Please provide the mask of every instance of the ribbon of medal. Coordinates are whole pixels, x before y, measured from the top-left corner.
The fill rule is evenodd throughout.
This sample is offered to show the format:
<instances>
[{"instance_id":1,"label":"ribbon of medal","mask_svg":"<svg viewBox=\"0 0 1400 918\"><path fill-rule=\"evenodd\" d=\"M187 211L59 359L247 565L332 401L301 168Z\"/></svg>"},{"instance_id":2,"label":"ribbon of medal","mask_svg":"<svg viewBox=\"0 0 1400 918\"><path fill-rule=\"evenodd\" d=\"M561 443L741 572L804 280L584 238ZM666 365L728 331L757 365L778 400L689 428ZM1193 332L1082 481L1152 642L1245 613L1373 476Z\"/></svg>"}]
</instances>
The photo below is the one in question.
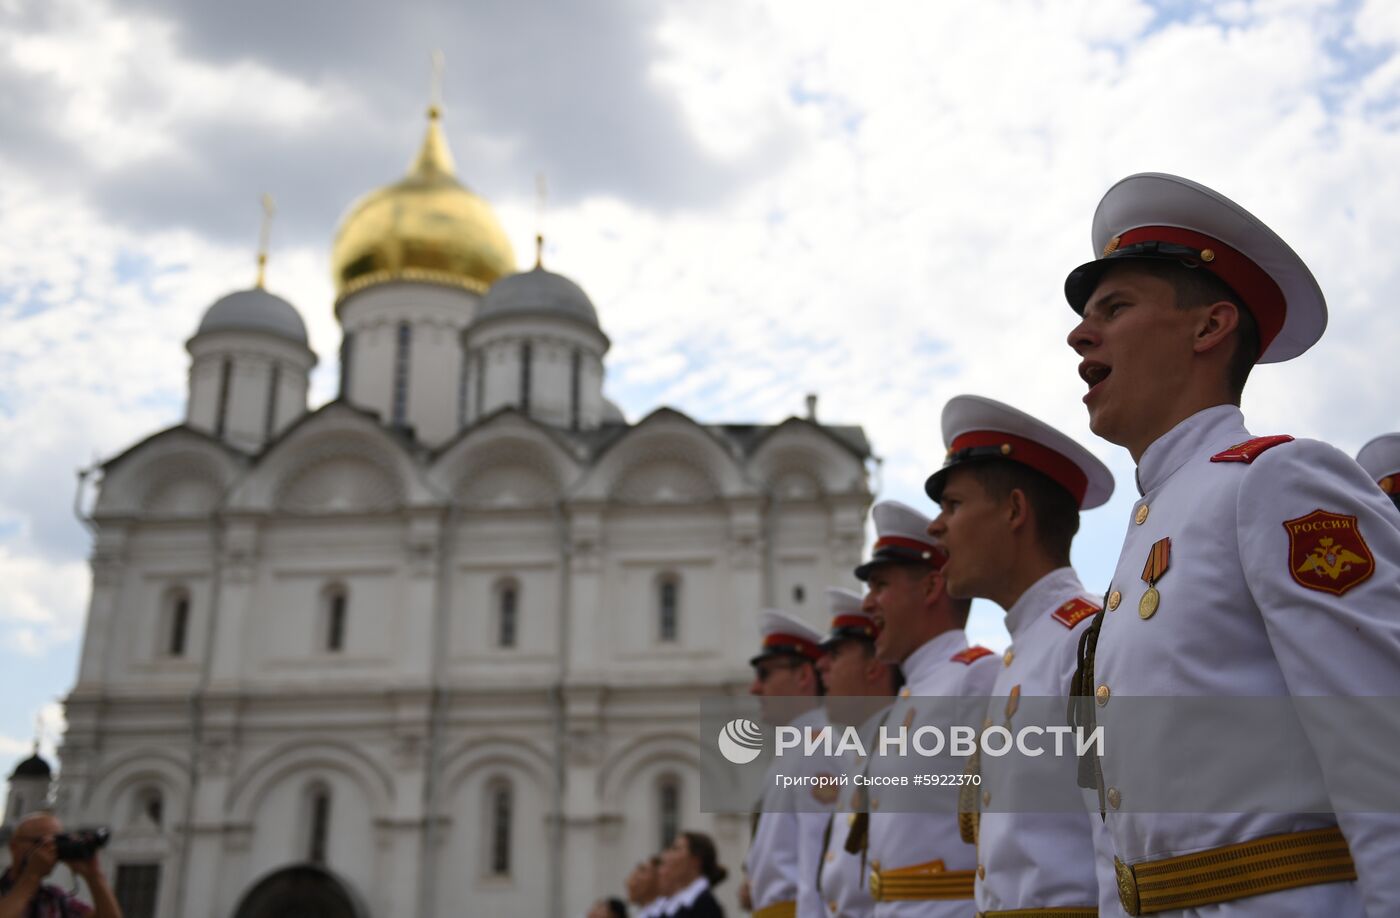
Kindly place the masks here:
<instances>
[{"instance_id":1,"label":"ribbon of medal","mask_svg":"<svg viewBox=\"0 0 1400 918\"><path fill-rule=\"evenodd\" d=\"M1139 605L1139 612L1141 619L1146 620L1152 617L1160 606L1160 594L1156 586L1157 582L1167 571L1170 563L1170 538L1164 538L1153 544L1140 579L1148 583L1148 588L1141 598Z\"/></svg>"}]
</instances>

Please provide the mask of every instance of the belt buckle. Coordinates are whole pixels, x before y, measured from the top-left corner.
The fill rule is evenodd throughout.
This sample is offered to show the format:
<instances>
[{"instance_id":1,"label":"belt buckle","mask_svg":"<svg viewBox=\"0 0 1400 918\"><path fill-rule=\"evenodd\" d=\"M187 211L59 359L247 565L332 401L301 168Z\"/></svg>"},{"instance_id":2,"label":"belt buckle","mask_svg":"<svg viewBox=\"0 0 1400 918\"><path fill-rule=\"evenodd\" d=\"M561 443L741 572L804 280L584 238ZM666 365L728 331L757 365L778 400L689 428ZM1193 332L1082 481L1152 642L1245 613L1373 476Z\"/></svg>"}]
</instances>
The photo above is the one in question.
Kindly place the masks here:
<instances>
[{"instance_id":1,"label":"belt buckle","mask_svg":"<svg viewBox=\"0 0 1400 918\"><path fill-rule=\"evenodd\" d=\"M1140 896L1137 881L1133 867L1123 862L1115 856L1114 864L1120 901L1126 913L1131 916L1141 916L1141 909Z\"/></svg>"}]
</instances>

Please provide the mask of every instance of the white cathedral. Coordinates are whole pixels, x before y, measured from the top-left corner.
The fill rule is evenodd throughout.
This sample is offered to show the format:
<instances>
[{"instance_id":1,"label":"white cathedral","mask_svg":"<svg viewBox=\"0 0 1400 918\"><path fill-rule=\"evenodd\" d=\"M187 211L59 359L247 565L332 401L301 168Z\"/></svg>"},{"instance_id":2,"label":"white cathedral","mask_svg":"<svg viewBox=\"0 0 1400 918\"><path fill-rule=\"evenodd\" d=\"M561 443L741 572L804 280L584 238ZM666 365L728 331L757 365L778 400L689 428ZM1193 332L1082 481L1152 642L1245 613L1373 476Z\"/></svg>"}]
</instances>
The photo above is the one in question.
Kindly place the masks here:
<instances>
[{"instance_id":1,"label":"white cathedral","mask_svg":"<svg viewBox=\"0 0 1400 918\"><path fill-rule=\"evenodd\" d=\"M591 300L577 284L540 266L517 274L512 249L489 206L457 180L436 109L407 177L364 197L348 211L332 246L336 315L342 327L340 397L308 411L308 374L317 361L296 308L259 285L215 301L189 340L188 406L184 423L155 433L104 463L93 511L92 595L77 681L70 694L54 803L66 824L112 827L105 865L130 918L424 918L577 916L600 894L621 894L625 872L684 827L713 833L733 878L717 891L733 910L748 820L699 812L699 699L746 692L760 607L784 608L824 628L823 587L848 582L863 546L870 449L860 428L821 425L812 411L779 424L705 424L663 407L631 425L603 393L608 341Z\"/></svg>"}]
</instances>

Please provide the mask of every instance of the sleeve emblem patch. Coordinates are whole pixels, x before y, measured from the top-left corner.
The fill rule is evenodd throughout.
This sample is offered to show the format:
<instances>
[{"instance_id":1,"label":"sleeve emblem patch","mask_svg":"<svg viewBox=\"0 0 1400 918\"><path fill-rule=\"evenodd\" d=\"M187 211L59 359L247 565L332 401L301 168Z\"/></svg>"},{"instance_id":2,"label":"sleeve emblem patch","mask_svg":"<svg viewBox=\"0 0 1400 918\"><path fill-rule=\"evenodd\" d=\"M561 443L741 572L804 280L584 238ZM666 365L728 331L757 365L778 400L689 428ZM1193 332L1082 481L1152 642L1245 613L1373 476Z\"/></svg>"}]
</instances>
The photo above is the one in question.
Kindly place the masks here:
<instances>
[{"instance_id":1,"label":"sleeve emblem patch","mask_svg":"<svg viewBox=\"0 0 1400 918\"><path fill-rule=\"evenodd\" d=\"M1374 558L1360 531L1356 517L1333 513L1319 509L1307 515L1282 523L1289 536L1289 568L1292 578L1303 587L1340 596L1368 579L1374 571Z\"/></svg>"},{"instance_id":2,"label":"sleeve emblem patch","mask_svg":"<svg viewBox=\"0 0 1400 918\"><path fill-rule=\"evenodd\" d=\"M1072 628L1085 619L1097 614L1100 610L1099 606L1083 598L1075 598L1063 604L1051 616L1067 628Z\"/></svg>"}]
</instances>

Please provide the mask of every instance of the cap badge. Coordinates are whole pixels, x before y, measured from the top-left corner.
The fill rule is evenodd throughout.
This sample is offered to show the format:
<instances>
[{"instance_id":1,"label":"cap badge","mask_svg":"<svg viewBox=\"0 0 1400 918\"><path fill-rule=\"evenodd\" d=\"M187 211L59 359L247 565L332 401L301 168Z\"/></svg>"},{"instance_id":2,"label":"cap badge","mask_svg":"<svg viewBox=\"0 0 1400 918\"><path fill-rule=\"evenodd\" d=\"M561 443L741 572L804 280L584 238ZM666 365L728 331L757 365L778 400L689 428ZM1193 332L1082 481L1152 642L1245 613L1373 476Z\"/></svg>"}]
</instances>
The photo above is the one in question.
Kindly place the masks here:
<instances>
[{"instance_id":1,"label":"cap badge","mask_svg":"<svg viewBox=\"0 0 1400 918\"><path fill-rule=\"evenodd\" d=\"M1107 242L1102 251L1101 257L1106 258L1119 248L1121 240L1121 235L1115 235Z\"/></svg>"}]
</instances>

